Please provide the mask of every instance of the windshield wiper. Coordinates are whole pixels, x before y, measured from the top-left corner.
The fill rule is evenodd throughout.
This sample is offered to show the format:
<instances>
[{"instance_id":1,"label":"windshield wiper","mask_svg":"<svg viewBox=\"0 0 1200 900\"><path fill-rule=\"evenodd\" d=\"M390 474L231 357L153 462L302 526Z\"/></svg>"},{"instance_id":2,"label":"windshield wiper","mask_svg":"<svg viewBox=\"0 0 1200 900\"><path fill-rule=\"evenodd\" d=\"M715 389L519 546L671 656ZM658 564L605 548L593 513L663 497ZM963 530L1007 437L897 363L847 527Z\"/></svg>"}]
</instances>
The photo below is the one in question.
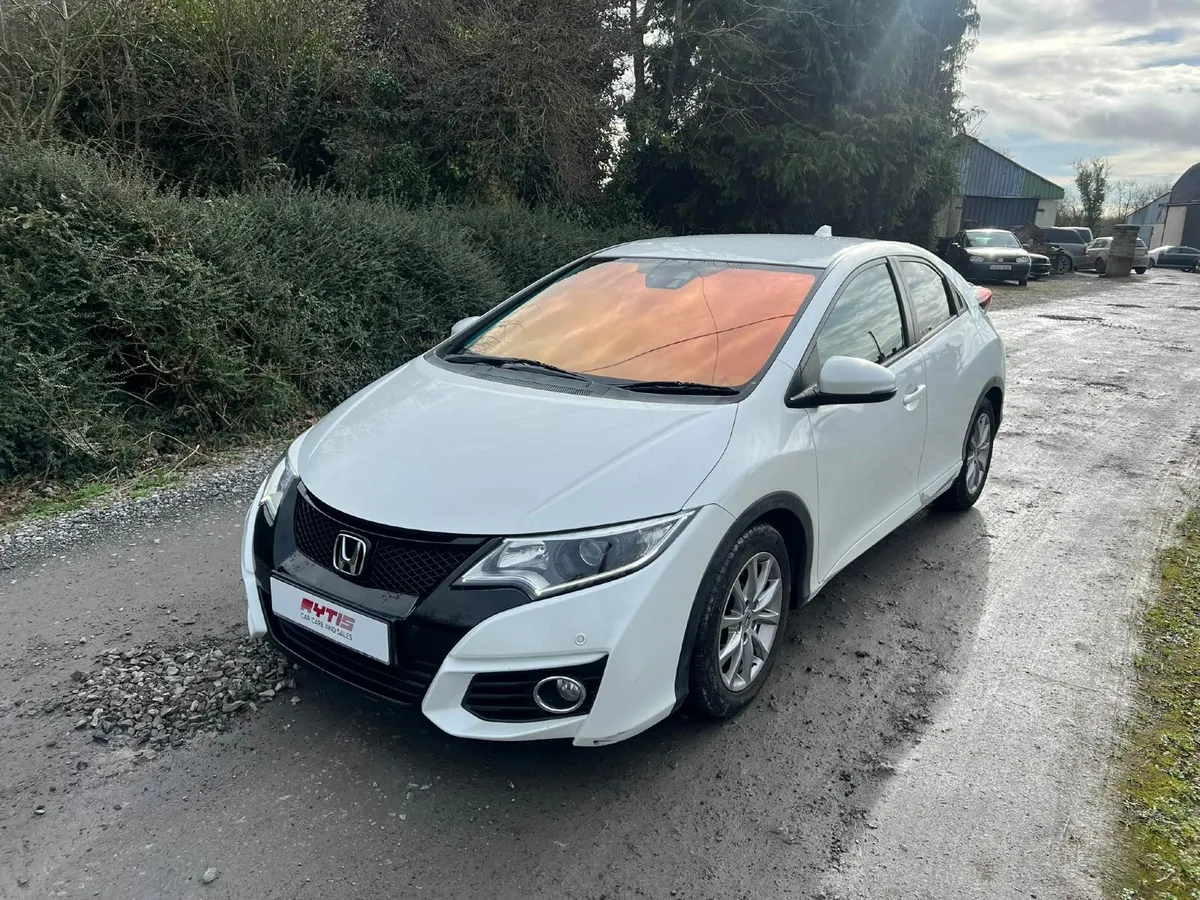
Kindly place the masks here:
<instances>
[{"instance_id":1,"label":"windshield wiper","mask_svg":"<svg viewBox=\"0 0 1200 900\"><path fill-rule=\"evenodd\" d=\"M638 392L687 395L711 395L728 396L740 393L738 389L726 386L715 385L684 381L659 380L661 381L642 381L618 384L621 389Z\"/></svg>"},{"instance_id":2,"label":"windshield wiper","mask_svg":"<svg viewBox=\"0 0 1200 900\"><path fill-rule=\"evenodd\" d=\"M446 361L453 363L478 364L504 368L522 368L535 369L552 373L575 380L590 381L588 377L581 374L569 371L547 363L532 359L513 357L497 357L465 352L449 353L442 358Z\"/></svg>"}]
</instances>

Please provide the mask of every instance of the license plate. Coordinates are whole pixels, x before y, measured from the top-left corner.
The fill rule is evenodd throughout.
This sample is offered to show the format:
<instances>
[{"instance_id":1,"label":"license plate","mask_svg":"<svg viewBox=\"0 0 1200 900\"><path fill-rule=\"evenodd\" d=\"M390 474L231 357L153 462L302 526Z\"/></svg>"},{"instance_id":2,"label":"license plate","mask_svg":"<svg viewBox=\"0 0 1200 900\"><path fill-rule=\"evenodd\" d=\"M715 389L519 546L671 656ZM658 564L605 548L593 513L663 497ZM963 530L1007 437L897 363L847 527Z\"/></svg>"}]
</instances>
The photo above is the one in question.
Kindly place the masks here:
<instances>
[{"instance_id":1,"label":"license plate","mask_svg":"<svg viewBox=\"0 0 1200 900\"><path fill-rule=\"evenodd\" d=\"M384 663L390 663L389 624L360 613L272 577L271 582L271 605L274 613L329 640Z\"/></svg>"},{"instance_id":2,"label":"license plate","mask_svg":"<svg viewBox=\"0 0 1200 900\"><path fill-rule=\"evenodd\" d=\"M1011 270L1013 265L1009 264L991 264L989 268L992 270Z\"/></svg>"}]
</instances>

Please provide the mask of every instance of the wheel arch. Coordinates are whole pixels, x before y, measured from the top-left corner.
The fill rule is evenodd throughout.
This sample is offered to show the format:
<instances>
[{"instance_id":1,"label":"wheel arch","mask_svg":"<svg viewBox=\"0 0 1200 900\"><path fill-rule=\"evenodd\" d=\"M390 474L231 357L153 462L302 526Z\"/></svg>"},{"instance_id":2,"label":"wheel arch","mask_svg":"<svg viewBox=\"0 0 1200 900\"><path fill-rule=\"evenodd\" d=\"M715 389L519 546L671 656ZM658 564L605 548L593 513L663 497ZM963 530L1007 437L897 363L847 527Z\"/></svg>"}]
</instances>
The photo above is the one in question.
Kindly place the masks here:
<instances>
[{"instance_id":1,"label":"wheel arch","mask_svg":"<svg viewBox=\"0 0 1200 900\"><path fill-rule=\"evenodd\" d=\"M984 387L977 401L976 408L985 400L990 401L996 414L996 424L998 429L1003 419L1003 402L1004 396L1003 383L999 377L993 376Z\"/></svg>"},{"instance_id":2,"label":"wheel arch","mask_svg":"<svg viewBox=\"0 0 1200 900\"><path fill-rule=\"evenodd\" d=\"M813 518L807 506L797 495L785 492L777 492L761 498L741 513L729 527L713 554L702 576L694 597L677 664L675 683L676 705L681 705L688 694L689 665L697 633L704 590L711 574L717 569L732 545L751 527L760 523L770 524L780 532L789 550L792 588L790 603L794 609L808 599L808 587L812 568L814 544Z\"/></svg>"}]
</instances>

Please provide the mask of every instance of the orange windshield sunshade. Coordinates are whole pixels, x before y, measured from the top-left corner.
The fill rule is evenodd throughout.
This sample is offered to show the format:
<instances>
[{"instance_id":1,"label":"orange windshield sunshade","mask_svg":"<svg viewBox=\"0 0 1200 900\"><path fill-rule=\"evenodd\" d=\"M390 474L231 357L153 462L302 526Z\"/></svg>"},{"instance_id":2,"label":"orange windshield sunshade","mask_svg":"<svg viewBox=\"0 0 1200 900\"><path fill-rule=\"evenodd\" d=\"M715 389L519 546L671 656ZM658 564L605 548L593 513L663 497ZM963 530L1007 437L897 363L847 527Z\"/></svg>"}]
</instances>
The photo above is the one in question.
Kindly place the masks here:
<instances>
[{"instance_id":1,"label":"orange windshield sunshade","mask_svg":"<svg viewBox=\"0 0 1200 900\"><path fill-rule=\"evenodd\" d=\"M677 380L729 386L745 384L761 369L811 291L816 276L806 272L764 268L730 267L699 275L678 289L647 287L647 274L659 261L611 261L589 267L546 288L478 338L469 349L481 354L534 359L572 371L633 380ZM678 261L665 261L680 269Z\"/></svg>"}]
</instances>

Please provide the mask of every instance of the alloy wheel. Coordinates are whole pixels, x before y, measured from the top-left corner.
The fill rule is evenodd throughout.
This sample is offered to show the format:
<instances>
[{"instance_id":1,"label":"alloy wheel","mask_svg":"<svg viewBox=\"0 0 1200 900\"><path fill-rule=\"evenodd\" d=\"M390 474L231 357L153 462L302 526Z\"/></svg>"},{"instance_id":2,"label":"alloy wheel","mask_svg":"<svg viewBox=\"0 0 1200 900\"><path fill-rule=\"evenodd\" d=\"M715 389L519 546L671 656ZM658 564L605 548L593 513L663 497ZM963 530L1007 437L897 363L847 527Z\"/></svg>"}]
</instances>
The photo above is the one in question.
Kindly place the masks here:
<instances>
[{"instance_id":1,"label":"alloy wheel","mask_svg":"<svg viewBox=\"0 0 1200 900\"><path fill-rule=\"evenodd\" d=\"M981 412L975 422L968 439L966 458L967 469L965 487L973 497L982 487L989 466L992 441L992 428L991 419L987 412Z\"/></svg>"},{"instance_id":2,"label":"alloy wheel","mask_svg":"<svg viewBox=\"0 0 1200 900\"><path fill-rule=\"evenodd\" d=\"M763 671L777 636L783 603L783 581L779 562L773 554L761 551L747 561L735 579L727 595L718 633L718 652L717 663L724 686L734 693L747 689Z\"/></svg>"}]
</instances>

